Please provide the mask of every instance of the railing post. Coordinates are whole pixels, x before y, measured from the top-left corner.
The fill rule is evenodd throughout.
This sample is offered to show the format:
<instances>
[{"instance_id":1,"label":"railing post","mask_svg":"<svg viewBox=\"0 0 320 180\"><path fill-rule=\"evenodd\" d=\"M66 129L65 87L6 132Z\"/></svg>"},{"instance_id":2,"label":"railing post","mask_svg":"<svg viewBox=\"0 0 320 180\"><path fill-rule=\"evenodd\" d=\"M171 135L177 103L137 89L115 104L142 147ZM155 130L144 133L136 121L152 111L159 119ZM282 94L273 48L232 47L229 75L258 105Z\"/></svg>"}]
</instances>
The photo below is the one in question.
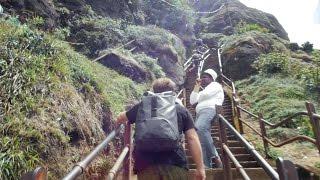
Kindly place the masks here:
<instances>
[{"instance_id":1,"label":"railing post","mask_svg":"<svg viewBox=\"0 0 320 180\"><path fill-rule=\"evenodd\" d=\"M263 121L262 122L263 117L261 113L258 114L259 123L261 131L263 142L264 149L265 155L266 158L270 158L269 153L268 155L269 149L269 148L267 140L266 141L267 135L265 125Z\"/></svg>"},{"instance_id":2,"label":"railing post","mask_svg":"<svg viewBox=\"0 0 320 180\"><path fill-rule=\"evenodd\" d=\"M283 160L282 158L277 158L276 162L277 170L277 171L279 175L279 180L297 180L299 179L298 174L294 165L291 161L287 160Z\"/></svg>"},{"instance_id":3,"label":"railing post","mask_svg":"<svg viewBox=\"0 0 320 180\"><path fill-rule=\"evenodd\" d=\"M222 155L223 168L224 172L224 179L227 180L231 180L232 178L232 174L230 161L227 154L224 150L223 145L226 144L227 146L227 139L226 126L222 123L220 119L219 114L221 115L222 113L222 106L220 106L216 105L216 110L218 117L219 133L220 139L220 143L221 141L220 147Z\"/></svg>"},{"instance_id":4,"label":"railing post","mask_svg":"<svg viewBox=\"0 0 320 180\"><path fill-rule=\"evenodd\" d=\"M183 96L184 100L183 98L183 103L184 107L187 107L187 101L186 92L186 88L184 88L183 91Z\"/></svg>"},{"instance_id":5,"label":"railing post","mask_svg":"<svg viewBox=\"0 0 320 180\"><path fill-rule=\"evenodd\" d=\"M317 118L312 115L315 114L316 114L314 105L312 103L308 102L306 102L306 106L308 113L309 118L311 122L313 129L314 135L316 139L316 145L318 149L318 150L320 154L320 123L320 119Z\"/></svg>"},{"instance_id":6,"label":"railing post","mask_svg":"<svg viewBox=\"0 0 320 180\"><path fill-rule=\"evenodd\" d=\"M243 128L243 124L241 120L240 121L241 117L241 111L239 107L239 103L240 102L236 101L236 109L237 117L239 121L239 126L240 134L244 134Z\"/></svg>"},{"instance_id":7,"label":"railing post","mask_svg":"<svg viewBox=\"0 0 320 180\"><path fill-rule=\"evenodd\" d=\"M132 135L132 130L131 125L128 121L127 124L125 127L124 137L124 141L125 147L128 147L129 149L124 166L124 179L130 180L132 175L132 147L133 149L132 143L132 139L131 141Z\"/></svg>"},{"instance_id":8,"label":"railing post","mask_svg":"<svg viewBox=\"0 0 320 180\"><path fill-rule=\"evenodd\" d=\"M237 100L234 101L234 107L235 105L234 109L236 116L235 114L236 118L236 122L237 121L240 134L244 134L242 121L240 120L241 116L241 111L238 106L239 106L239 101Z\"/></svg>"}]
</instances>

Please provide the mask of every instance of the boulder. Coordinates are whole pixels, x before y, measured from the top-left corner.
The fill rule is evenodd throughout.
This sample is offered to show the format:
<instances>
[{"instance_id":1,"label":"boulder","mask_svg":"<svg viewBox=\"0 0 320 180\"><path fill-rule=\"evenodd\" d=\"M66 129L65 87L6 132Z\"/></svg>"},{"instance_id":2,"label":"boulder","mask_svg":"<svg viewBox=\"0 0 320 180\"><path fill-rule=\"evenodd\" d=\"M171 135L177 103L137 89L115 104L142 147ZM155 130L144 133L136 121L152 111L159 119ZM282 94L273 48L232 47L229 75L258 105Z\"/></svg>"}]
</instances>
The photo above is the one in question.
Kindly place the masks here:
<instances>
[{"instance_id":1,"label":"boulder","mask_svg":"<svg viewBox=\"0 0 320 180\"><path fill-rule=\"evenodd\" d=\"M127 77L128 77L134 81L141 83L152 79L152 75L146 70L136 61L133 59L114 52L112 52L102 57L104 58L100 58L99 62L105 66L110 68Z\"/></svg>"},{"instance_id":2,"label":"boulder","mask_svg":"<svg viewBox=\"0 0 320 180\"><path fill-rule=\"evenodd\" d=\"M286 46L289 42L285 41L273 34L266 34L254 31L243 34L239 36L230 36L228 41L223 48L222 52L222 56L223 72L229 77L235 80L238 80L246 78L251 75L257 72L252 66L253 62L256 61L260 54L264 53L268 53L272 51L284 52L288 51Z\"/></svg>"},{"instance_id":3,"label":"boulder","mask_svg":"<svg viewBox=\"0 0 320 180\"><path fill-rule=\"evenodd\" d=\"M183 65L185 58L185 48L183 43L180 38L166 30L152 26L144 26L146 27L138 26L131 26L133 27L128 27L128 31L130 31L129 35L130 39L135 39L130 48L135 48L135 52L142 52L151 57L157 60L157 64L161 66L167 77L173 80L176 84L181 85L184 83L184 79L185 73L183 69Z\"/></svg>"}]
</instances>

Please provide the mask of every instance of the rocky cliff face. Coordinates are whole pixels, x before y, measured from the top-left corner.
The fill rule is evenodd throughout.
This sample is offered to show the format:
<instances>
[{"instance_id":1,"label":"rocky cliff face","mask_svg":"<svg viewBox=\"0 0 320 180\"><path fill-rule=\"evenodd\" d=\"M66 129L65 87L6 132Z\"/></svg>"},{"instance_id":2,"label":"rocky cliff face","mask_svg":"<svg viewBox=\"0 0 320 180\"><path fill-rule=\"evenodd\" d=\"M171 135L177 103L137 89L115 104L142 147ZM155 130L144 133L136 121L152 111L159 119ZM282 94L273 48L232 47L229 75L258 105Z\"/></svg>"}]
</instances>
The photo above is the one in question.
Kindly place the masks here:
<instances>
[{"instance_id":1,"label":"rocky cliff face","mask_svg":"<svg viewBox=\"0 0 320 180\"><path fill-rule=\"evenodd\" d=\"M218 33L222 33L226 35L230 35L234 33L234 30L237 24L241 21L247 22L248 23L257 24L268 29L273 33L284 39L289 40L287 33L277 20L272 14L269 14L253 8L249 8L237 0L229 0L227 1L217 0L214 1L200 2L194 6L201 11L214 12L203 17L201 21L200 26L202 32Z\"/></svg>"},{"instance_id":2,"label":"rocky cliff face","mask_svg":"<svg viewBox=\"0 0 320 180\"><path fill-rule=\"evenodd\" d=\"M207 44L212 47L222 47L222 57L224 73L233 79L243 79L257 72L251 66L254 61L256 61L260 54L270 52L274 50L280 51L282 52L287 50L286 46L288 43L289 38L286 32L273 15L263 12L259 10L247 7L237 0L227 0L229 1L218 0L212 1L206 0L201 2L195 3L194 7L200 11L211 12L211 13L203 15L198 21L196 28L200 36L204 41ZM239 24L243 23L243 22L249 26L253 25L260 28L258 29L250 30L245 30L239 33ZM261 32L262 29L266 30L265 32Z\"/></svg>"},{"instance_id":3,"label":"rocky cliff face","mask_svg":"<svg viewBox=\"0 0 320 180\"><path fill-rule=\"evenodd\" d=\"M251 65L256 61L260 54L265 54L274 51L280 52L284 52L288 51L286 47L288 42L284 40L273 34L267 34L259 32L251 31L253 32L248 32L240 35L228 37L224 46L223 47L222 55L223 73L235 80L243 79L257 72Z\"/></svg>"},{"instance_id":4,"label":"rocky cliff face","mask_svg":"<svg viewBox=\"0 0 320 180\"><path fill-rule=\"evenodd\" d=\"M131 21L141 22L142 20L139 16L139 8L138 10L139 1L117 0L73 0L75 1L61 0L54 1L50 0L16 0L8 1L10 0L5 0L0 3L9 11L13 11L19 14L27 13L27 16L34 15L38 15L44 17L47 21L51 21L57 23L60 14L56 12L58 7L64 7L72 11L79 12L83 11L90 6L96 13L102 16L109 16L115 18L121 18L126 20Z\"/></svg>"}]
</instances>

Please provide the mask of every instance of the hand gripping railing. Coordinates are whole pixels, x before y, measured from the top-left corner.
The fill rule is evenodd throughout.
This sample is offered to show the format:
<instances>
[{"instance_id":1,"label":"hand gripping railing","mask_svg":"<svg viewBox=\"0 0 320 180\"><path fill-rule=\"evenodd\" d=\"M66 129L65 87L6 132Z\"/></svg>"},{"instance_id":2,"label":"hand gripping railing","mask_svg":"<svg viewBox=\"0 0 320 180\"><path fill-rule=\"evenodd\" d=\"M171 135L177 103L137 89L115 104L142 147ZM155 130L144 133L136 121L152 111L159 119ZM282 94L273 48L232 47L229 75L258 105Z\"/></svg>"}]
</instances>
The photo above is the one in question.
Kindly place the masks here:
<instances>
[{"instance_id":1,"label":"hand gripping railing","mask_svg":"<svg viewBox=\"0 0 320 180\"><path fill-rule=\"evenodd\" d=\"M106 148L108 144L115 136L119 134L120 130L123 126L123 124L116 129L111 132L102 143L101 143L87 156L80 162L76 164L73 168L63 179L64 180L71 180L75 179L79 176L84 173L85 170L94 159L98 157L102 150ZM118 170L119 170L119 164L123 162L126 156L127 156L128 161L126 167L125 166L125 171L129 172L128 177L130 177L130 170L131 158L130 154L131 150L131 143L130 145L131 139L131 127L129 123L125 127L125 142L126 146L118 159L122 159L118 161L117 161L116 165L117 167L116 168L112 168L109 174L111 179L116 175ZM110 173L114 175L112 177Z\"/></svg>"}]
</instances>

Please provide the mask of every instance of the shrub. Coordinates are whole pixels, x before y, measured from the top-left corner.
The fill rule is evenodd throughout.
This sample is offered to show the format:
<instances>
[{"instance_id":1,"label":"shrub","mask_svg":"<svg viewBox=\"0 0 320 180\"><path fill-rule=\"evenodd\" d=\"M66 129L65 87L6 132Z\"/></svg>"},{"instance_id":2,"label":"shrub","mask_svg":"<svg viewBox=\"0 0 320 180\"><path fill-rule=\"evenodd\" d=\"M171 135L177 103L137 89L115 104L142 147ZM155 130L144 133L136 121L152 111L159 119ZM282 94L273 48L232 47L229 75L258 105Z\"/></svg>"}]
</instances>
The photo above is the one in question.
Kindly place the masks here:
<instances>
[{"instance_id":1,"label":"shrub","mask_svg":"<svg viewBox=\"0 0 320 180\"><path fill-rule=\"evenodd\" d=\"M237 24L236 29L236 33L238 34L242 34L246 32L253 31L258 31L264 33L268 33L269 31L268 29L263 27L258 24L248 24L248 23L244 21L241 21Z\"/></svg>"},{"instance_id":2,"label":"shrub","mask_svg":"<svg viewBox=\"0 0 320 180\"><path fill-rule=\"evenodd\" d=\"M289 49L292 51L296 51L300 49L299 45L297 44L299 43L290 43L289 45Z\"/></svg>"},{"instance_id":3,"label":"shrub","mask_svg":"<svg viewBox=\"0 0 320 180\"><path fill-rule=\"evenodd\" d=\"M289 57L285 54L284 53L272 52L273 53L265 54L261 54L258 59L253 65L255 68L261 72L266 74L281 73L285 74L288 73L289 68L288 70Z\"/></svg>"},{"instance_id":4,"label":"shrub","mask_svg":"<svg viewBox=\"0 0 320 180\"><path fill-rule=\"evenodd\" d=\"M308 53L311 53L313 50L313 44L312 44L308 41L302 44L302 50Z\"/></svg>"}]
</instances>

